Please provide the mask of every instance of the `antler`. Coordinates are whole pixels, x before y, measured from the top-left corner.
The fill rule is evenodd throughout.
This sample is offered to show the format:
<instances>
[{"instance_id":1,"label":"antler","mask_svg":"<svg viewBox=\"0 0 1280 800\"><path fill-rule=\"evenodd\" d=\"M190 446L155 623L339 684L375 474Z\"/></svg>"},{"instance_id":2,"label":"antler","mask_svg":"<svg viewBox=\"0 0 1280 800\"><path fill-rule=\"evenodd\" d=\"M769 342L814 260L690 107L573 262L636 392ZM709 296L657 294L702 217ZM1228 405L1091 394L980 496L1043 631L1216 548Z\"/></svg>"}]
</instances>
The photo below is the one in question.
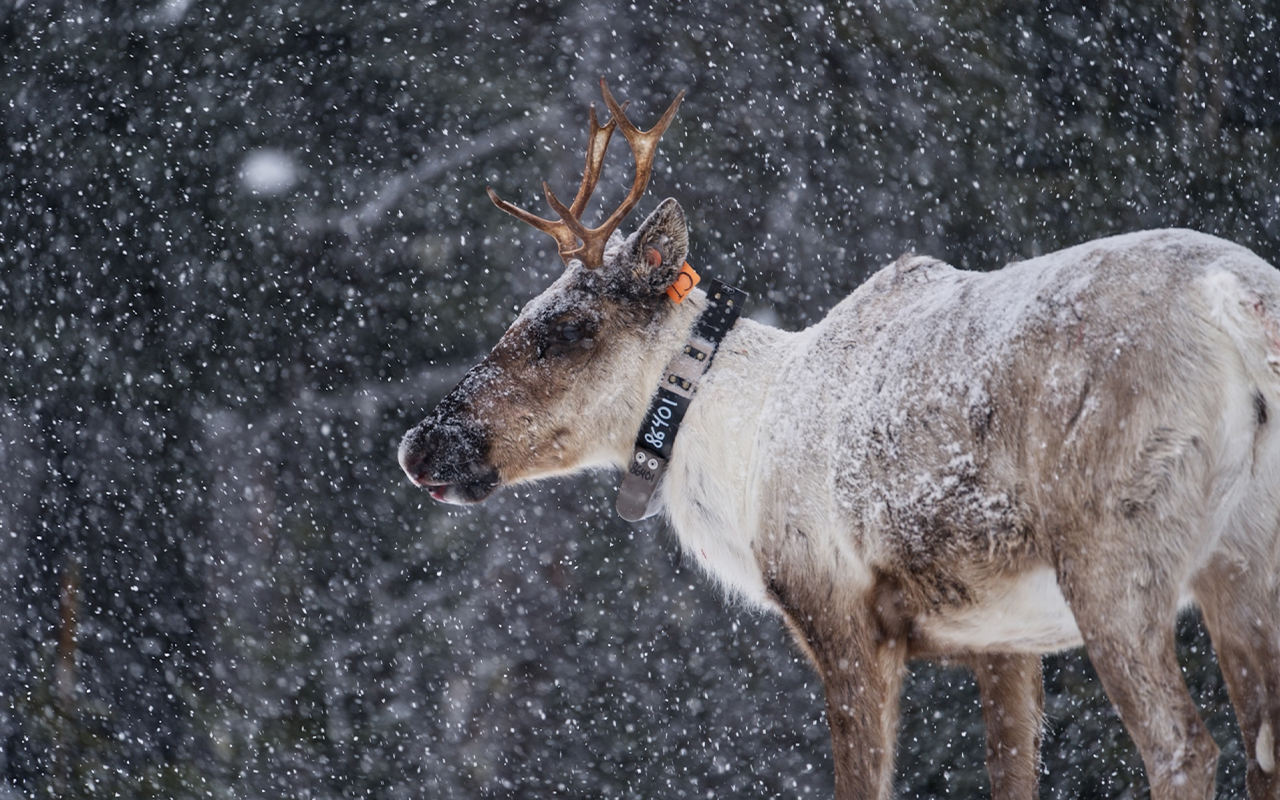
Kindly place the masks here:
<instances>
[{"instance_id":1,"label":"antler","mask_svg":"<svg viewBox=\"0 0 1280 800\"><path fill-rule=\"evenodd\" d=\"M564 206L544 180L543 187L547 201L560 218L558 222L544 219L500 199L492 189L487 187L490 198L499 208L555 238L562 258L567 265L571 259L578 258L590 270L603 265L604 250L608 239L643 196L649 180L658 141L672 121L684 95L682 90L655 126L647 131L639 131L624 114L628 103L618 104L602 77L600 84L606 105L612 116L607 125L599 126L593 103L590 110L590 133L583 179L577 195L570 207ZM632 150L636 165L636 175L631 191L621 205L598 228L588 228L581 222L581 215L600 178L604 156L615 127L620 127Z\"/></svg>"}]
</instances>

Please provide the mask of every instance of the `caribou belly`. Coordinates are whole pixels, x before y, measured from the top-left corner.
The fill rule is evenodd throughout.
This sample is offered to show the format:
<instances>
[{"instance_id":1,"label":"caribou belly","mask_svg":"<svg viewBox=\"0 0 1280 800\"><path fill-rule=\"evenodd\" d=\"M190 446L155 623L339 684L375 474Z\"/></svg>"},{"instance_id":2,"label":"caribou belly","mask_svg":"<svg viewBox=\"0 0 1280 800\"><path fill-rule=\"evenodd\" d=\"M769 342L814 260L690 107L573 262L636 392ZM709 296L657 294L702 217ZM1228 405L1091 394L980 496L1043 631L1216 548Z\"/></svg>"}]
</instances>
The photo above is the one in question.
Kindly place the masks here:
<instances>
[{"instance_id":1,"label":"caribou belly","mask_svg":"<svg viewBox=\"0 0 1280 800\"><path fill-rule=\"evenodd\" d=\"M948 650L981 652L990 651L1039 653L1056 651L1080 645L1082 640L1074 618L1062 594L1052 569L1046 566L1028 571L979 598L977 602L958 609L949 609L927 615L916 622L918 627L928 640Z\"/></svg>"}]
</instances>

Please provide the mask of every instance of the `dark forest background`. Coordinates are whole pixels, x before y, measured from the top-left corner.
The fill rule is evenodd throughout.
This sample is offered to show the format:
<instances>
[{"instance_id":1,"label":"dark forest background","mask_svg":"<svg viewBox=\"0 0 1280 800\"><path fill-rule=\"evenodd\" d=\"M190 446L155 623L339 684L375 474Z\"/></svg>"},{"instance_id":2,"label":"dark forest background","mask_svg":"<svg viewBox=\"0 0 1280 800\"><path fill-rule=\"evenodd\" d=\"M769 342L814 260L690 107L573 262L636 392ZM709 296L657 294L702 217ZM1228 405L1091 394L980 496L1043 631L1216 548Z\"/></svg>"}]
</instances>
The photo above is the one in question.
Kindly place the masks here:
<instances>
[{"instance_id":1,"label":"dark forest background","mask_svg":"<svg viewBox=\"0 0 1280 800\"><path fill-rule=\"evenodd\" d=\"M394 460L397 441L496 340L519 306L560 272L552 241L495 210L483 187L537 210L541 178L570 195L580 173L587 112L602 74L646 128L680 88L688 92L639 215L673 195L691 216L693 264L752 293L750 313L793 330L813 322L880 265L910 249L981 270L1115 232L1177 225L1222 235L1280 263L1280 36L1275 5L1261 0L1006 0L622 4L496 0L285 4L187 0L145 3L7 1L0 15L0 798L823 797L832 786L820 687L776 620L728 604L687 564L661 524L625 525L612 514L615 478L595 475L508 492L477 510L445 511L407 483ZM1140 762L1080 653L1048 657L1043 797L1146 797ZM902 797L972 796L987 792L977 691L963 670L917 664L906 695L898 784ZM1208 641L1193 614L1180 630L1188 679L1223 750L1219 796L1241 796L1244 758ZM630 162L614 146L600 207L616 205L630 182Z\"/></svg>"}]
</instances>

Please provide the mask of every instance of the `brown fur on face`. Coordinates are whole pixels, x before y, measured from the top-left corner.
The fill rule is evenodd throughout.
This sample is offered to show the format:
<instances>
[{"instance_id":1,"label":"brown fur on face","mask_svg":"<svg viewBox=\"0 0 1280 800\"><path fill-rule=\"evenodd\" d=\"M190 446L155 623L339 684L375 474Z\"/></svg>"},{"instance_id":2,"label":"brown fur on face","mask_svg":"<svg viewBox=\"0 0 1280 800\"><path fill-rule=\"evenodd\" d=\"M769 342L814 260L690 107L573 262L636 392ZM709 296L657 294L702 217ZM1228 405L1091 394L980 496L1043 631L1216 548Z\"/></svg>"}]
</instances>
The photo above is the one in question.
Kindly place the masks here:
<instances>
[{"instance_id":1,"label":"brown fur on face","mask_svg":"<svg viewBox=\"0 0 1280 800\"><path fill-rule=\"evenodd\" d=\"M616 238L602 267L590 271L575 261L554 285L528 305L485 360L474 368L425 421L406 434L401 446L400 462L413 481L431 489L436 499L454 502L477 502L501 485L622 461L626 457L661 368L691 325L698 308L697 300L676 307L664 294L686 257L688 237L682 210L674 200L667 200L627 239ZM652 376L638 385L636 375Z\"/></svg>"},{"instance_id":2,"label":"brown fur on face","mask_svg":"<svg viewBox=\"0 0 1280 800\"><path fill-rule=\"evenodd\" d=\"M489 434L488 458L505 484L534 479L605 461L612 450L629 445L635 429L629 421L643 413L644 399L619 390L627 384L614 378L643 351L649 329L662 323L664 315L657 304L634 305L622 303L590 287L569 284L557 296L572 300L535 308L510 328L484 362L494 376L469 404L474 418ZM578 276L578 283L592 283L590 272Z\"/></svg>"}]
</instances>

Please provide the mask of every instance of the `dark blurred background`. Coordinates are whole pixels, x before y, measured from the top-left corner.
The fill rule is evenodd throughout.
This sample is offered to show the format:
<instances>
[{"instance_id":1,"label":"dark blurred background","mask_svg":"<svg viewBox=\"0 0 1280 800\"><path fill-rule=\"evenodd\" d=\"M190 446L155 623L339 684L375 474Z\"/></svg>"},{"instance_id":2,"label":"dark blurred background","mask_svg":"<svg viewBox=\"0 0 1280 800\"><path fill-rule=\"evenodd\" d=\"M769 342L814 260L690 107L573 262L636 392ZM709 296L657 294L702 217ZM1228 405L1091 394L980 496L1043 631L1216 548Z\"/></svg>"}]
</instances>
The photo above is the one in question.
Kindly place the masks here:
<instances>
[{"instance_id":1,"label":"dark blurred background","mask_svg":"<svg viewBox=\"0 0 1280 800\"><path fill-rule=\"evenodd\" d=\"M407 483L395 462L396 443L561 268L550 239L494 209L483 186L537 211L541 178L570 195L580 175L588 109L602 74L646 128L680 89L689 91L637 218L666 196L678 197L692 220L692 264L751 292L750 314L793 330L813 322L880 265L910 249L981 270L1111 233L1173 224L1218 234L1280 261L1280 36L1275 5L1261 0L766 3L374 2L291 4L174 0L146 3L8 1L0 9L0 545L0 798L822 797L831 793L831 767L819 685L775 619L727 603L683 558L662 524L625 525L611 513L616 479L605 474L509 491L477 510L445 511ZM1140 762L1080 653L1050 657L1042 797L1146 797ZM974 796L988 791L976 690L963 670L917 664L906 694L898 786L903 797ZM1187 677L1223 749L1219 796L1242 796L1244 758L1208 642L1193 614L1180 626ZM630 161L616 143L596 208L616 205L630 183Z\"/></svg>"}]
</instances>

